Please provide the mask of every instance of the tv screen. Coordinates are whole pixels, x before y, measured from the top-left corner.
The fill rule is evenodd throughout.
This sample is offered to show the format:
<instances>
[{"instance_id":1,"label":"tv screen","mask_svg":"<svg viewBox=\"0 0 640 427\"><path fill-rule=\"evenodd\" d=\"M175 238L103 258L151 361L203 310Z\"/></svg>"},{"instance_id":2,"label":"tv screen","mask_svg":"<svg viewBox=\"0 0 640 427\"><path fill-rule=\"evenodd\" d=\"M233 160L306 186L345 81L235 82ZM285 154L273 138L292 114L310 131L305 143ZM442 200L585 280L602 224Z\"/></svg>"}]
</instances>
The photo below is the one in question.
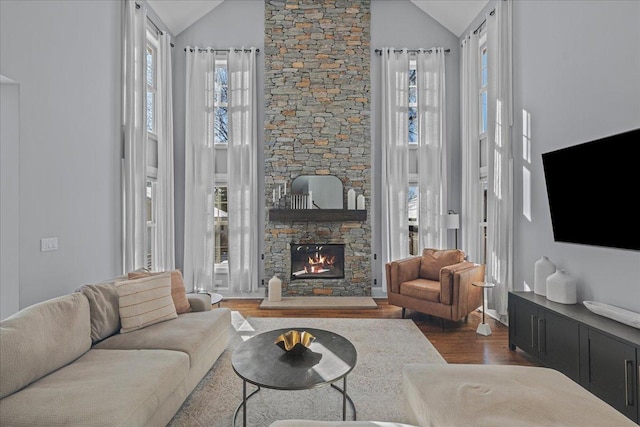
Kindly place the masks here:
<instances>
[{"instance_id":1,"label":"tv screen","mask_svg":"<svg viewBox=\"0 0 640 427\"><path fill-rule=\"evenodd\" d=\"M637 207L640 199L640 128L543 154L542 158L553 231L555 241L634 250L640 250L640 212Z\"/></svg>"}]
</instances>

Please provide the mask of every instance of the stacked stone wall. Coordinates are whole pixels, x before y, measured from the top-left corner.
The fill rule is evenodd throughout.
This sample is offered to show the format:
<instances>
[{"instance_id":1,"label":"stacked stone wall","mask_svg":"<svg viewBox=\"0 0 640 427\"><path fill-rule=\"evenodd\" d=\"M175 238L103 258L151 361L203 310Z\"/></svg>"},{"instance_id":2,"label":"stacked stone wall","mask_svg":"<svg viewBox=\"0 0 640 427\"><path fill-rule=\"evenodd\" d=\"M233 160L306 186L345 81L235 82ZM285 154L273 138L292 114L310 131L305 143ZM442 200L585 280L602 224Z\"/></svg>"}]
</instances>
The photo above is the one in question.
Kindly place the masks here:
<instances>
[{"instance_id":1,"label":"stacked stone wall","mask_svg":"<svg viewBox=\"0 0 640 427\"><path fill-rule=\"evenodd\" d=\"M352 188L365 196L367 211L370 207L371 195L370 81L370 0L265 0L265 200L265 230L264 277L268 279L275 274L283 280L283 293L291 295L371 295L371 217L369 212L365 221L327 222L300 221L290 222L269 221L268 210L274 207L272 203L273 190L286 183L289 189L292 180L301 175L335 175L343 182L343 197L345 209L347 191ZM326 280L290 280L290 243L345 243L345 278Z\"/></svg>"}]
</instances>

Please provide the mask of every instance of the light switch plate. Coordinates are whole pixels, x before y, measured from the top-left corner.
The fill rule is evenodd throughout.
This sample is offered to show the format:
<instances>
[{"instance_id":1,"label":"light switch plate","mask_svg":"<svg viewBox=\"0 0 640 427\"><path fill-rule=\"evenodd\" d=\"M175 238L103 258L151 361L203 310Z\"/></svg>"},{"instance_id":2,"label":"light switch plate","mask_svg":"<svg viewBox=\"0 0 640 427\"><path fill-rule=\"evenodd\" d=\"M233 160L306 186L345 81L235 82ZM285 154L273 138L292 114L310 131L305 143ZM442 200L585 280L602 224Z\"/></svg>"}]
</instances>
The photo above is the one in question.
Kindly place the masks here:
<instances>
[{"instance_id":1,"label":"light switch plate","mask_svg":"<svg viewBox=\"0 0 640 427\"><path fill-rule=\"evenodd\" d=\"M57 236L52 238L45 238L41 239L41 252L51 251L58 250L58 240Z\"/></svg>"}]
</instances>

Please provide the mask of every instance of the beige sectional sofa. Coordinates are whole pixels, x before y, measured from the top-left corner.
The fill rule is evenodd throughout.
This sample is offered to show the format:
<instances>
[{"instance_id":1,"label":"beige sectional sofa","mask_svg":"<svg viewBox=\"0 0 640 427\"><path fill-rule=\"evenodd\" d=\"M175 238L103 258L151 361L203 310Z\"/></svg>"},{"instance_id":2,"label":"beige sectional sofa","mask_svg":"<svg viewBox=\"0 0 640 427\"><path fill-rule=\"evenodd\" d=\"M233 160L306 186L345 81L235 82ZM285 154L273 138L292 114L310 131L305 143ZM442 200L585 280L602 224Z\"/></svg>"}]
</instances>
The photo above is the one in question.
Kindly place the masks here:
<instances>
[{"instance_id":1,"label":"beige sectional sofa","mask_svg":"<svg viewBox=\"0 0 640 427\"><path fill-rule=\"evenodd\" d=\"M230 309L222 308L211 309L209 295L187 295L191 312L126 333L121 333L118 317L118 295L113 283L83 286L76 292L27 307L0 323L0 426L160 426L168 424L187 397L228 345L231 325Z\"/></svg>"}]
</instances>

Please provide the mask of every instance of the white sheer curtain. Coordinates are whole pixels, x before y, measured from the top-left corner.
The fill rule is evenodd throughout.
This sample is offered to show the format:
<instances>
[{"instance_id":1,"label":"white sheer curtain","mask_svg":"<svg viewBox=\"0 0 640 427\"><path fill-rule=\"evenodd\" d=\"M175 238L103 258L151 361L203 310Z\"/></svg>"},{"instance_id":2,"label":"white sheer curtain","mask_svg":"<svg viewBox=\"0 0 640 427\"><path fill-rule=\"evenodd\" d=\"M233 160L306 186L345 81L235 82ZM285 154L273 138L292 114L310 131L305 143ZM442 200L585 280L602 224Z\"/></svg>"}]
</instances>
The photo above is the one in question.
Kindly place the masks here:
<instances>
[{"instance_id":1,"label":"white sheer curtain","mask_svg":"<svg viewBox=\"0 0 640 427\"><path fill-rule=\"evenodd\" d=\"M209 49L201 50L187 47L186 60L185 157L185 223L183 273L186 286L196 291L213 291L214 275L214 203L215 157L213 128L214 98L215 53Z\"/></svg>"},{"instance_id":2,"label":"white sheer curtain","mask_svg":"<svg viewBox=\"0 0 640 427\"><path fill-rule=\"evenodd\" d=\"M257 238L258 234L257 185L257 110L255 48L248 50L230 49L228 57L228 88L229 92L228 109L229 132L228 137L228 200L229 222L229 289L235 292L252 292L258 290L258 249Z\"/></svg>"},{"instance_id":3,"label":"white sheer curtain","mask_svg":"<svg viewBox=\"0 0 640 427\"><path fill-rule=\"evenodd\" d=\"M480 231L481 212L480 208L481 198L480 178L479 115L479 104L478 100L479 88L479 35L471 33L462 43L461 74L461 116L462 128L461 132L462 138L462 195L461 218L461 247L471 262L482 262L482 257Z\"/></svg>"},{"instance_id":4,"label":"white sheer curtain","mask_svg":"<svg viewBox=\"0 0 640 427\"><path fill-rule=\"evenodd\" d=\"M447 185L448 179L447 168L446 131L445 64L445 53L443 48L433 48L430 53L422 50L416 55L417 89L417 110L419 127L418 162L419 210L419 248L447 248L447 231L444 223L444 219L447 213Z\"/></svg>"},{"instance_id":5,"label":"white sheer curtain","mask_svg":"<svg viewBox=\"0 0 640 427\"><path fill-rule=\"evenodd\" d=\"M381 133L382 147L382 249L383 257L382 264L407 257L409 252L408 201L407 197L409 164L408 159L408 122L409 54L405 48L401 53L389 48L383 48L382 53L382 93L381 100L382 108ZM383 291L386 291L386 278L383 273Z\"/></svg>"},{"instance_id":6,"label":"white sheer curtain","mask_svg":"<svg viewBox=\"0 0 640 427\"><path fill-rule=\"evenodd\" d=\"M487 306L496 311L501 320L507 317L507 293L513 286L513 176L511 128L513 123L512 104L512 29L511 0L497 1L495 16L487 17L487 46L489 62L489 108L488 169L488 202L487 275L489 281L495 283L496 287L488 295Z\"/></svg>"},{"instance_id":7,"label":"white sheer curtain","mask_svg":"<svg viewBox=\"0 0 640 427\"><path fill-rule=\"evenodd\" d=\"M154 258L152 264L157 272L175 269L174 192L173 129L171 54L170 37L166 33L159 36L157 101L156 105L158 148L157 185L156 196L156 234L155 245L152 252Z\"/></svg>"},{"instance_id":8,"label":"white sheer curtain","mask_svg":"<svg viewBox=\"0 0 640 427\"><path fill-rule=\"evenodd\" d=\"M124 4L123 43L123 135L124 149L122 165L123 239L123 273L145 266L146 207L146 149L147 139L146 116L146 7L143 2L138 9L134 0L126 0Z\"/></svg>"}]
</instances>

